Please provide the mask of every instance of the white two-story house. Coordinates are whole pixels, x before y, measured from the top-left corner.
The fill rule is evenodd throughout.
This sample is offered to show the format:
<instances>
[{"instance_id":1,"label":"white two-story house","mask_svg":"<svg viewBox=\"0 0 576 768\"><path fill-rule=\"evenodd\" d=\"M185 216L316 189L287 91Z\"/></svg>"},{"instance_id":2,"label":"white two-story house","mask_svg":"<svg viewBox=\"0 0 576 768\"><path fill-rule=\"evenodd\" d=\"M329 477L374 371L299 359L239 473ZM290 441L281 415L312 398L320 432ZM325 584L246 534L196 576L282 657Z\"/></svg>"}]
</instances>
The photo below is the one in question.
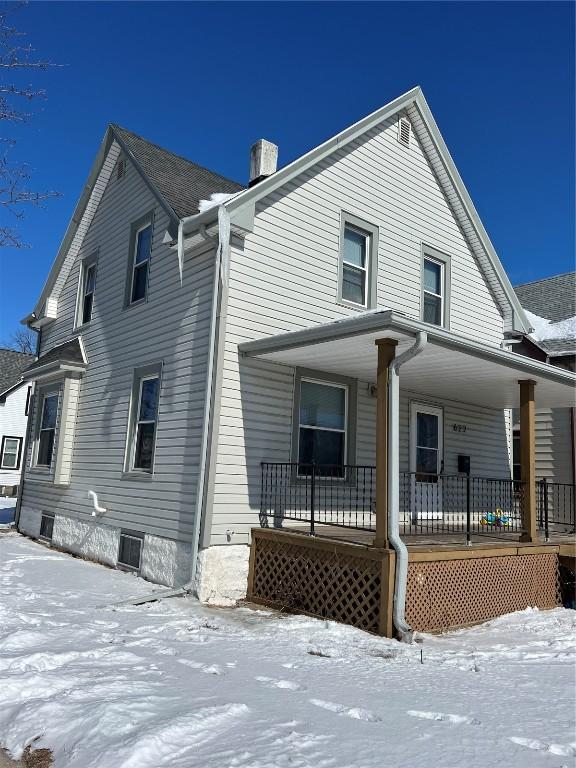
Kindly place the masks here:
<instances>
[{"instance_id":1,"label":"white two-story house","mask_svg":"<svg viewBox=\"0 0 576 768\"><path fill-rule=\"evenodd\" d=\"M277 525L298 505L280 497L289 485L301 499L313 470L325 492L329 478L347 490L342 515L362 512L363 528L376 530L378 427L387 414L390 433L388 464L396 495L403 493L405 518L441 519L455 503L437 478L467 476L502 481L512 499L510 409L519 406L520 380L548 407L570 404L572 375L507 351L506 338L528 333L531 328L458 173L420 89L414 89L277 171L275 146L261 141L253 149L250 184L245 188L177 156L113 124L108 129L41 296L26 322L41 332L40 356L25 376L35 384L34 412L19 513L20 530L96 560L136 570L148 579L170 585L194 584L201 597L225 602L245 594L251 529ZM411 349L384 418L377 395L389 350L399 360ZM378 339L387 347L378 365Z\"/></svg>"},{"instance_id":2,"label":"white two-story house","mask_svg":"<svg viewBox=\"0 0 576 768\"><path fill-rule=\"evenodd\" d=\"M22 372L34 361L34 355L11 349L0 349L0 495L15 495L20 482L23 450L28 418L32 386L22 380Z\"/></svg>"}]
</instances>

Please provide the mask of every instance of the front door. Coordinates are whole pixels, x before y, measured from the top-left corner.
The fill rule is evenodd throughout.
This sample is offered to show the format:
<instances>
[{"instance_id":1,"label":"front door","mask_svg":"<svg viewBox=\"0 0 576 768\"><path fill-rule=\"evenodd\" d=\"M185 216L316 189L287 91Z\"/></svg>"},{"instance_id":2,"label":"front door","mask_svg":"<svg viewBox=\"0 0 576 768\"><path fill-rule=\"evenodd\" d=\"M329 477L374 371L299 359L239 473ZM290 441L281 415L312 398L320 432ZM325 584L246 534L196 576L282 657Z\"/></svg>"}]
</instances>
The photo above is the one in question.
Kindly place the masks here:
<instances>
[{"instance_id":1,"label":"front door","mask_svg":"<svg viewBox=\"0 0 576 768\"><path fill-rule=\"evenodd\" d=\"M441 408L417 403L411 403L411 425L410 456L412 517L416 519L438 519L442 517L442 485L440 475L442 471L443 458L443 412Z\"/></svg>"}]
</instances>

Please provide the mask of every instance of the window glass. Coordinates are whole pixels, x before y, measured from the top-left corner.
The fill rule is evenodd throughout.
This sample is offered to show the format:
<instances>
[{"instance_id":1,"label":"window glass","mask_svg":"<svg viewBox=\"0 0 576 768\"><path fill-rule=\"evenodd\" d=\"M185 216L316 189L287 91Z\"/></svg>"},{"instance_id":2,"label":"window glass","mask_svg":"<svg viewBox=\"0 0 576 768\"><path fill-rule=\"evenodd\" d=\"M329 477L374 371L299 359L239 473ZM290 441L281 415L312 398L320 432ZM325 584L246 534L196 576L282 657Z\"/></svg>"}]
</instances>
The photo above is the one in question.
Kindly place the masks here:
<instances>
[{"instance_id":1,"label":"window glass","mask_svg":"<svg viewBox=\"0 0 576 768\"><path fill-rule=\"evenodd\" d=\"M441 274L442 270L440 264L428 260L424 260L424 287L426 291L440 295L441 293Z\"/></svg>"},{"instance_id":2,"label":"window glass","mask_svg":"<svg viewBox=\"0 0 576 768\"><path fill-rule=\"evenodd\" d=\"M135 247L132 276L132 285L130 301L132 303L145 299L147 291L148 270L151 247L152 226L148 225L137 233Z\"/></svg>"},{"instance_id":3,"label":"window glass","mask_svg":"<svg viewBox=\"0 0 576 768\"><path fill-rule=\"evenodd\" d=\"M355 230L349 227L345 227L344 236L344 248L343 259L349 264L364 268L366 260L366 235Z\"/></svg>"},{"instance_id":4,"label":"window glass","mask_svg":"<svg viewBox=\"0 0 576 768\"><path fill-rule=\"evenodd\" d=\"M301 381L300 424L303 425L336 429L345 429L345 402L346 392L344 388L307 381Z\"/></svg>"},{"instance_id":5,"label":"window glass","mask_svg":"<svg viewBox=\"0 0 576 768\"><path fill-rule=\"evenodd\" d=\"M149 377L141 380L140 385L137 419L134 432L134 454L133 469L152 471L154 453L159 387L159 377Z\"/></svg>"},{"instance_id":6,"label":"window glass","mask_svg":"<svg viewBox=\"0 0 576 768\"><path fill-rule=\"evenodd\" d=\"M82 312L82 324L87 323L91 320L92 316L94 292L95 291L96 273L96 265L92 264L85 270L84 289Z\"/></svg>"},{"instance_id":7,"label":"window glass","mask_svg":"<svg viewBox=\"0 0 576 768\"><path fill-rule=\"evenodd\" d=\"M367 246L369 239L369 235L346 225L344 231L344 239L342 257L342 299L348 301L365 306L367 302Z\"/></svg>"},{"instance_id":8,"label":"window glass","mask_svg":"<svg viewBox=\"0 0 576 768\"><path fill-rule=\"evenodd\" d=\"M416 472L426 474L437 474L439 469L438 464L439 434L439 423L437 415L423 412L418 412L416 426Z\"/></svg>"},{"instance_id":9,"label":"window glass","mask_svg":"<svg viewBox=\"0 0 576 768\"><path fill-rule=\"evenodd\" d=\"M305 466L313 463L319 466L318 470L320 474L324 473L340 476L345 462L346 438L346 402L347 390L343 387L302 380L300 388L299 461L301 474L307 474Z\"/></svg>"},{"instance_id":10,"label":"window glass","mask_svg":"<svg viewBox=\"0 0 576 768\"><path fill-rule=\"evenodd\" d=\"M442 325L442 302L440 297L435 296L425 293L424 296L424 314L423 321L435 325Z\"/></svg>"},{"instance_id":11,"label":"window glass","mask_svg":"<svg viewBox=\"0 0 576 768\"><path fill-rule=\"evenodd\" d=\"M3 468L10 469L17 469L20 446L20 439L7 437L4 440L3 452L0 463Z\"/></svg>"},{"instance_id":12,"label":"window glass","mask_svg":"<svg viewBox=\"0 0 576 768\"><path fill-rule=\"evenodd\" d=\"M49 467L52 462L58 406L58 394L45 396L43 402L38 441L37 465Z\"/></svg>"}]
</instances>

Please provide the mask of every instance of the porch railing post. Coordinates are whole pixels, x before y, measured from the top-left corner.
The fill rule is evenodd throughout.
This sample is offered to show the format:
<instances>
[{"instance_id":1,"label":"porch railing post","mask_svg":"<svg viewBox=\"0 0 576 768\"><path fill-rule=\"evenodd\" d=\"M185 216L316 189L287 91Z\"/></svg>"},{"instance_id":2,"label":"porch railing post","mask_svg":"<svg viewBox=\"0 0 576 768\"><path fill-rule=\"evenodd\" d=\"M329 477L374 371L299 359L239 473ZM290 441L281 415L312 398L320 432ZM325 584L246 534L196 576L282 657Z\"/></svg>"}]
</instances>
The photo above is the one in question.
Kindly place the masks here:
<instances>
[{"instance_id":1,"label":"porch railing post","mask_svg":"<svg viewBox=\"0 0 576 768\"><path fill-rule=\"evenodd\" d=\"M467 546L471 546L471 477L469 473L467 473L466 478L466 542Z\"/></svg>"},{"instance_id":2,"label":"porch railing post","mask_svg":"<svg viewBox=\"0 0 576 768\"><path fill-rule=\"evenodd\" d=\"M523 532L520 541L533 542L537 540L536 492L535 455L535 382L531 380L520 380L520 443L521 477L524 487L522 515L522 522Z\"/></svg>"},{"instance_id":3,"label":"porch railing post","mask_svg":"<svg viewBox=\"0 0 576 768\"><path fill-rule=\"evenodd\" d=\"M315 463L312 461L311 468L310 498L310 535L313 536L315 535L315 486L316 476Z\"/></svg>"},{"instance_id":4,"label":"porch railing post","mask_svg":"<svg viewBox=\"0 0 576 768\"><path fill-rule=\"evenodd\" d=\"M545 541L548 542L549 540L549 507L548 492L547 481L544 477L541 482L543 506L544 525L544 529Z\"/></svg>"}]
</instances>

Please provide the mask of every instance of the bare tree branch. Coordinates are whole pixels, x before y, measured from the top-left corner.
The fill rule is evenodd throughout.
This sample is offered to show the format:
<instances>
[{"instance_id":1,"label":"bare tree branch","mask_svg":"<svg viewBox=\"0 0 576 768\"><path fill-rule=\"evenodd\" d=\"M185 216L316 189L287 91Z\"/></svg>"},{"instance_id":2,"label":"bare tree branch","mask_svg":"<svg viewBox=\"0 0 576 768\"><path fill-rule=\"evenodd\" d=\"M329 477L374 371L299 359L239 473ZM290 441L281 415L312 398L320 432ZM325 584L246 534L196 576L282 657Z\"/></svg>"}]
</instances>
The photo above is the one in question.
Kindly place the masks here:
<instances>
[{"instance_id":1,"label":"bare tree branch","mask_svg":"<svg viewBox=\"0 0 576 768\"><path fill-rule=\"evenodd\" d=\"M21 352L28 354L36 354L36 343L37 333L28 328L21 328L12 333L8 341L3 343L6 348Z\"/></svg>"},{"instance_id":2,"label":"bare tree branch","mask_svg":"<svg viewBox=\"0 0 576 768\"><path fill-rule=\"evenodd\" d=\"M56 65L49 61L35 58L36 51L32 46L19 43L26 35L11 24L11 17L28 3L24 0L16 3L0 3L0 120L21 124L28 122L32 114L21 109L21 103L47 98L45 90L11 81L6 83L5 77L12 71L15 77L21 70L44 71ZM61 195L54 190L35 191L30 189L28 185L31 175L28 167L24 163L11 161L9 155L15 144L15 139L0 139L0 144L4 145L0 158L0 210L9 213L16 219L21 219L23 215L22 206L32 205L42 207L43 202ZM0 247L25 247L16 229L0 221Z\"/></svg>"}]
</instances>

